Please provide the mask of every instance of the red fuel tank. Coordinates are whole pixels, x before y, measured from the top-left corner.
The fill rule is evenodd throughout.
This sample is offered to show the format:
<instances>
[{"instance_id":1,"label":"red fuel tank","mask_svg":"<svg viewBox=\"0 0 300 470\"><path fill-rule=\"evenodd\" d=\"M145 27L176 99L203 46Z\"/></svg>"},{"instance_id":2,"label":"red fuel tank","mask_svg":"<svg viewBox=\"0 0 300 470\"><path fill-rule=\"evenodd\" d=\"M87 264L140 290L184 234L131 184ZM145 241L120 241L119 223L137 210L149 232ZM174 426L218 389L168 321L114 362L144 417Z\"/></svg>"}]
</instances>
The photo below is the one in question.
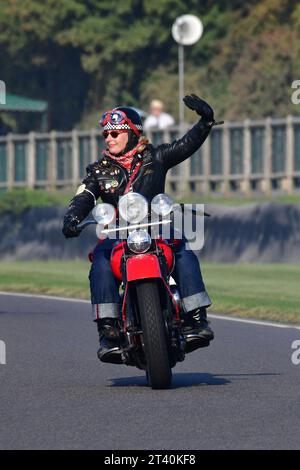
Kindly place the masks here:
<instances>
[{"instance_id":1,"label":"red fuel tank","mask_svg":"<svg viewBox=\"0 0 300 470\"><path fill-rule=\"evenodd\" d=\"M126 242L122 241L113 248L111 255L111 265L112 271L114 275L118 280L122 281L121 266L121 259L124 253ZM159 248L162 250L167 263L167 266L170 273L173 269L174 257L173 252L171 247L162 240L158 239L156 242Z\"/></svg>"}]
</instances>

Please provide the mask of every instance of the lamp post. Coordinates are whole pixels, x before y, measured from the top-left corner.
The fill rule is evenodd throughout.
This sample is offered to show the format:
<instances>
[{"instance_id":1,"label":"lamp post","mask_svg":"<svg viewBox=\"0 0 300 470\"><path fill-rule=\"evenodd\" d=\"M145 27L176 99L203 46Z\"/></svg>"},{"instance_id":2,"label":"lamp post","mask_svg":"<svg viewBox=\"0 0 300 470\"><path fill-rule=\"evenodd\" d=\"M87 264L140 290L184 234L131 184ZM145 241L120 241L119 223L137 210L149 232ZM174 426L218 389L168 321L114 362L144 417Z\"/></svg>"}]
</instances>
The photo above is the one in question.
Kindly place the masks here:
<instances>
[{"instance_id":1,"label":"lamp post","mask_svg":"<svg viewBox=\"0 0 300 470\"><path fill-rule=\"evenodd\" d=\"M202 23L199 18L193 15L181 15L183 16L177 17L172 27L172 34L173 38L178 44L178 64L179 86L179 122L180 130L183 131L184 125L184 105L183 101L184 93L184 46L189 45L193 45L199 40L202 35L203 31L203 27Z\"/></svg>"},{"instance_id":2,"label":"lamp post","mask_svg":"<svg viewBox=\"0 0 300 470\"><path fill-rule=\"evenodd\" d=\"M203 27L201 21L195 15L182 15L175 20L172 27L172 35L174 39L178 44L178 64L179 86L179 127L180 135L183 135L185 131L184 106L183 98L184 96L184 46L196 43L200 38L203 31ZM186 182L189 176L189 163L187 160L180 165L179 197L182 198L184 195Z\"/></svg>"},{"instance_id":3,"label":"lamp post","mask_svg":"<svg viewBox=\"0 0 300 470\"><path fill-rule=\"evenodd\" d=\"M184 123L184 104L183 100L184 94L184 47L182 44L178 44L178 67L179 89L179 124L181 129L183 129Z\"/></svg>"}]
</instances>

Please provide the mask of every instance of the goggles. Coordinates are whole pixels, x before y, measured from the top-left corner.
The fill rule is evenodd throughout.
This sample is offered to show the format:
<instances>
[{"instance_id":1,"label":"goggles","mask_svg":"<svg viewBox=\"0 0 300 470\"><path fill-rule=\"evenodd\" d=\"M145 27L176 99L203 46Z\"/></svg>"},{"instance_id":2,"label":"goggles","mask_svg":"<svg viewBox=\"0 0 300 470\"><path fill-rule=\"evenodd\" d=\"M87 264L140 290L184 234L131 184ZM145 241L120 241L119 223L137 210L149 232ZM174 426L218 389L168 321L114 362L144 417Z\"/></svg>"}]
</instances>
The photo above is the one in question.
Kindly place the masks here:
<instances>
[{"instance_id":1,"label":"goggles","mask_svg":"<svg viewBox=\"0 0 300 470\"><path fill-rule=\"evenodd\" d=\"M126 115L123 111L119 110L114 110L114 109L104 113L100 119L99 124L105 128L106 131L111 129L116 130L132 130L139 137L142 131L142 126L133 124L133 123Z\"/></svg>"}]
</instances>

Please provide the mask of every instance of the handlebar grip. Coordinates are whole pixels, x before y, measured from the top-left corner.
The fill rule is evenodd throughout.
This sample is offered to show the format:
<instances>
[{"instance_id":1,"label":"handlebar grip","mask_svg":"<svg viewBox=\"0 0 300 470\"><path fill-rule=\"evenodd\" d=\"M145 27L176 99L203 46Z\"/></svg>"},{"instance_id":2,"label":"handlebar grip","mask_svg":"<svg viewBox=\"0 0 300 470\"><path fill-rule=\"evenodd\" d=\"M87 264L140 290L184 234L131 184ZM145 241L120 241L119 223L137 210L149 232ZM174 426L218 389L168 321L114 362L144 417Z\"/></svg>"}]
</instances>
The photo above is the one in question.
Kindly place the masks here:
<instances>
[{"instance_id":1,"label":"handlebar grip","mask_svg":"<svg viewBox=\"0 0 300 470\"><path fill-rule=\"evenodd\" d=\"M197 215L201 215L209 217L211 216L210 214L206 212L202 213L199 213L196 209L190 208L187 209L196 215L199 214ZM183 203L178 204L183 208L184 208L185 204Z\"/></svg>"},{"instance_id":2,"label":"handlebar grip","mask_svg":"<svg viewBox=\"0 0 300 470\"><path fill-rule=\"evenodd\" d=\"M77 225L77 229L82 230L87 226L93 224L97 224L97 222L93 219L87 219L89 220L85 220L81 222Z\"/></svg>"}]
</instances>

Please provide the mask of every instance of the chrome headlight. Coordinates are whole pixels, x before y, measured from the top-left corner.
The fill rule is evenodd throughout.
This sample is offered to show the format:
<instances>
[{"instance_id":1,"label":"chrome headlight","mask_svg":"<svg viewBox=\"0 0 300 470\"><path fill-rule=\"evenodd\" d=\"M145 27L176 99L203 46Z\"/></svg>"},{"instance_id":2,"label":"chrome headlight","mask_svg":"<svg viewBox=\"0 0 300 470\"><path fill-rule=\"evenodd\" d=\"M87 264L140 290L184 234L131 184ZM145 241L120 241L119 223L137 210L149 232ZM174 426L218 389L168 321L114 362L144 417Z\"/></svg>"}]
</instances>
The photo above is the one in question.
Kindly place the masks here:
<instances>
[{"instance_id":1,"label":"chrome headlight","mask_svg":"<svg viewBox=\"0 0 300 470\"><path fill-rule=\"evenodd\" d=\"M127 242L129 249L135 253L144 253L150 248L151 244L151 238L147 231L145 230L133 230L129 235L127 239Z\"/></svg>"},{"instance_id":2,"label":"chrome headlight","mask_svg":"<svg viewBox=\"0 0 300 470\"><path fill-rule=\"evenodd\" d=\"M122 218L128 222L133 223L131 224L139 223L147 216L148 212L148 203L145 197L138 193L128 193L120 198L118 205L119 212Z\"/></svg>"},{"instance_id":3,"label":"chrome headlight","mask_svg":"<svg viewBox=\"0 0 300 470\"><path fill-rule=\"evenodd\" d=\"M161 193L155 196L152 200L151 204L151 208L155 214L159 215L164 216L168 215L173 210L173 206L174 204L172 199L166 194Z\"/></svg>"},{"instance_id":4,"label":"chrome headlight","mask_svg":"<svg viewBox=\"0 0 300 470\"><path fill-rule=\"evenodd\" d=\"M110 204L104 203L100 203L102 204L98 204L92 209L92 214L94 218L98 224L107 225L108 225L114 221L115 217L115 208Z\"/></svg>"}]
</instances>

